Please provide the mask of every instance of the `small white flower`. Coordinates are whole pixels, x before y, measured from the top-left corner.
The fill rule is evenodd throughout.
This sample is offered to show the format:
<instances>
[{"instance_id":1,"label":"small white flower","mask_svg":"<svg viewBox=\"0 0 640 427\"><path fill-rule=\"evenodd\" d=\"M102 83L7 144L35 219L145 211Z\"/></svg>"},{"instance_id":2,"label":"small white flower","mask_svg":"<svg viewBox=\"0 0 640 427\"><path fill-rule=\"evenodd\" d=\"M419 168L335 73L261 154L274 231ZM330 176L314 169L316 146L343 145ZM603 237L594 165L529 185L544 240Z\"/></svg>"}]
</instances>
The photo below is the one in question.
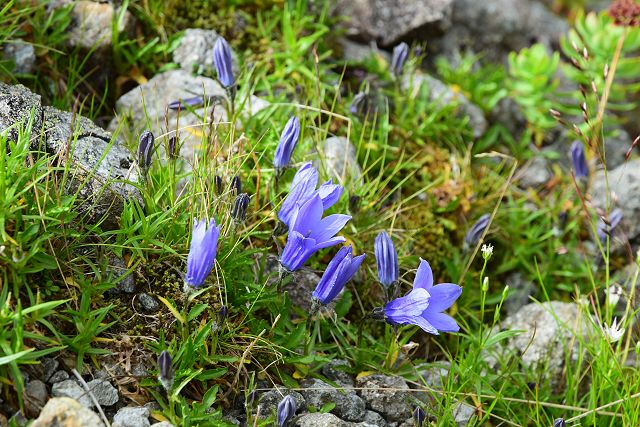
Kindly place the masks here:
<instances>
[{"instance_id":1,"label":"small white flower","mask_svg":"<svg viewBox=\"0 0 640 427\"><path fill-rule=\"evenodd\" d=\"M614 318L612 323L610 327L605 322L602 328L603 332L606 339L611 343L619 341L622 337L626 329L621 327L622 321L621 324L617 324L617 318Z\"/></svg>"},{"instance_id":2,"label":"small white flower","mask_svg":"<svg viewBox=\"0 0 640 427\"><path fill-rule=\"evenodd\" d=\"M614 284L605 290L606 297L607 299L607 303L612 307L616 307L619 301L622 294L622 288L619 286Z\"/></svg>"},{"instance_id":3,"label":"small white flower","mask_svg":"<svg viewBox=\"0 0 640 427\"><path fill-rule=\"evenodd\" d=\"M484 259L487 260L492 256L493 252L493 246L490 244L483 244L481 249L483 256Z\"/></svg>"}]
</instances>

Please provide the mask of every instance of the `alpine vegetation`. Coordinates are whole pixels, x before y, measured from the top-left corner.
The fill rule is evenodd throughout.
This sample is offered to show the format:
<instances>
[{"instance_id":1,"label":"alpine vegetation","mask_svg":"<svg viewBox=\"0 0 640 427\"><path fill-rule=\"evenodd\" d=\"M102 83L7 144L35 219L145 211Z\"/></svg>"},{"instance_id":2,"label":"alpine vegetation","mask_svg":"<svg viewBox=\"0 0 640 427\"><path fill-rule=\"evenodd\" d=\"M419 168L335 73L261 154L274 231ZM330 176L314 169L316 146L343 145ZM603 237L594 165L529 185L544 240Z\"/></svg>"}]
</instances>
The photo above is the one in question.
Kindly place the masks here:
<instances>
[{"instance_id":1,"label":"alpine vegetation","mask_svg":"<svg viewBox=\"0 0 640 427\"><path fill-rule=\"evenodd\" d=\"M383 320L393 325L403 325L410 324L418 326L426 332L437 336L440 332L456 332L460 329L455 320L443 311L451 307L462 293L462 288L456 284L446 283L433 285L433 273L428 262L421 259L413 285L413 289L406 295L389 302L383 307L376 309L373 316L378 319Z\"/></svg>"},{"instance_id":2,"label":"alpine vegetation","mask_svg":"<svg viewBox=\"0 0 640 427\"><path fill-rule=\"evenodd\" d=\"M318 284L311 296L325 306L335 299L338 294L342 291L346 284L353 276L357 271L365 258L365 254L353 257L352 252L352 246L343 246L329 263Z\"/></svg>"},{"instance_id":3,"label":"alpine vegetation","mask_svg":"<svg viewBox=\"0 0 640 427\"><path fill-rule=\"evenodd\" d=\"M274 157L274 167L279 171L280 171L289 165L292 156L300 136L300 121L296 116L292 116L286 124L282 132Z\"/></svg>"},{"instance_id":4,"label":"alpine vegetation","mask_svg":"<svg viewBox=\"0 0 640 427\"><path fill-rule=\"evenodd\" d=\"M346 224L352 217L348 215L335 214L322 218L324 208L320 197L317 193L294 211L287 241L280 258L281 265L288 271L294 271L302 267L311 256L319 250L345 242L345 238L340 236L334 237Z\"/></svg>"},{"instance_id":5,"label":"alpine vegetation","mask_svg":"<svg viewBox=\"0 0 640 427\"><path fill-rule=\"evenodd\" d=\"M193 228L190 247L187 259L187 272L184 280L186 285L191 287L198 288L202 285L213 267L217 251L218 240L221 226L217 226L213 218L207 223L205 219L199 221L194 218Z\"/></svg>"},{"instance_id":6,"label":"alpine vegetation","mask_svg":"<svg viewBox=\"0 0 640 427\"><path fill-rule=\"evenodd\" d=\"M217 72L218 79L224 88L230 89L235 85L235 80L232 69L232 65L233 63L231 49L227 41L222 37L218 37L214 46L214 61Z\"/></svg>"}]
</instances>

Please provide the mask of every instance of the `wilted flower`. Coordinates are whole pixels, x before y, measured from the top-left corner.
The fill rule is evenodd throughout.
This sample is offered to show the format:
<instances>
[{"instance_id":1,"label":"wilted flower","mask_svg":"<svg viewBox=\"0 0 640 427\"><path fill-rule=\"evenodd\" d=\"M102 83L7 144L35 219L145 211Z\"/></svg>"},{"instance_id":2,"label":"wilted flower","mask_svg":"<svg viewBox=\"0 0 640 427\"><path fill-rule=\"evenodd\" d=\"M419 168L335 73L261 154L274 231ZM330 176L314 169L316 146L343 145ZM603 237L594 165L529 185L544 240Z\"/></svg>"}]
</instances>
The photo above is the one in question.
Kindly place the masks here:
<instances>
[{"instance_id":1,"label":"wilted flower","mask_svg":"<svg viewBox=\"0 0 640 427\"><path fill-rule=\"evenodd\" d=\"M614 343L620 340L624 334L626 328L622 328L622 321L619 325L617 322L617 318L614 318L612 323L610 327L606 322L602 325L602 330L605 337L610 343Z\"/></svg>"},{"instance_id":2,"label":"wilted flower","mask_svg":"<svg viewBox=\"0 0 640 427\"><path fill-rule=\"evenodd\" d=\"M239 176L237 175L232 179L231 184L231 188L234 192L237 195L241 194L242 190L242 182Z\"/></svg>"},{"instance_id":3,"label":"wilted flower","mask_svg":"<svg viewBox=\"0 0 640 427\"><path fill-rule=\"evenodd\" d=\"M566 427L566 421L563 419L565 418L558 418L554 420L553 427Z\"/></svg>"},{"instance_id":4,"label":"wilted flower","mask_svg":"<svg viewBox=\"0 0 640 427\"><path fill-rule=\"evenodd\" d=\"M408 57L409 53L409 47L406 42L402 42L393 49L392 57L390 66L391 70L396 77L400 76L402 73L404 65Z\"/></svg>"},{"instance_id":5,"label":"wilted flower","mask_svg":"<svg viewBox=\"0 0 640 427\"><path fill-rule=\"evenodd\" d=\"M399 267L398 256L392 240L386 232L382 231L376 236L374 246L379 281L386 289L399 279Z\"/></svg>"},{"instance_id":6,"label":"wilted flower","mask_svg":"<svg viewBox=\"0 0 640 427\"><path fill-rule=\"evenodd\" d=\"M231 49L226 40L222 37L218 37L214 46L214 58L215 66L217 71L218 79L225 88L229 88L233 86L235 82L232 70L232 58Z\"/></svg>"},{"instance_id":7,"label":"wilted flower","mask_svg":"<svg viewBox=\"0 0 640 427\"><path fill-rule=\"evenodd\" d=\"M615 308L617 305L622 295L622 288L617 285L613 285L608 288L605 291L607 302L610 306Z\"/></svg>"},{"instance_id":8,"label":"wilted flower","mask_svg":"<svg viewBox=\"0 0 640 427\"><path fill-rule=\"evenodd\" d=\"M281 401L278 405L277 410L277 422L279 427L287 427L289 423L295 415L297 409L296 400L290 395L286 395Z\"/></svg>"},{"instance_id":9,"label":"wilted flower","mask_svg":"<svg viewBox=\"0 0 640 427\"><path fill-rule=\"evenodd\" d=\"M174 379L174 371L172 365L172 360L171 356L169 352L165 350L159 355L157 363L158 363L159 372L158 379L165 390L168 392L170 391L173 385Z\"/></svg>"},{"instance_id":10,"label":"wilted flower","mask_svg":"<svg viewBox=\"0 0 640 427\"><path fill-rule=\"evenodd\" d=\"M232 218L237 221L241 222L246 219L246 214L247 210L250 200L249 196L245 193L241 193L236 197L233 208L231 214Z\"/></svg>"},{"instance_id":11,"label":"wilted flower","mask_svg":"<svg viewBox=\"0 0 640 427\"><path fill-rule=\"evenodd\" d=\"M317 171L309 161L301 166L294 176L289 193L283 202L277 216L285 225L290 226L290 221L293 214L297 207L303 204L315 194L319 195L322 201L323 209L326 210L338 201L343 191L343 187L336 184L332 184L331 180L323 184L316 191L316 187L318 180L318 175Z\"/></svg>"},{"instance_id":12,"label":"wilted flower","mask_svg":"<svg viewBox=\"0 0 640 427\"><path fill-rule=\"evenodd\" d=\"M322 218L323 212L322 199L316 194L295 211L291 219L288 239L282 253L280 262L288 271L294 271L300 268L308 259L312 255L319 250L344 242L344 237L334 237L352 217L347 215L335 214Z\"/></svg>"},{"instance_id":13,"label":"wilted flower","mask_svg":"<svg viewBox=\"0 0 640 427\"><path fill-rule=\"evenodd\" d=\"M300 135L300 122L298 118L293 115L286 124L280 137L280 140L275 153L273 164L276 169L281 169L287 167L290 161Z\"/></svg>"},{"instance_id":14,"label":"wilted flower","mask_svg":"<svg viewBox=\"0 0 640 427\"><path fill-rule=\"evenodd\" d=\"M168 145L168 154L170 159L174 160L178 158L179 154L178 140L177 136L174 135L169 138Z\"/></svg>"},{"instance_id":15,"label":"wilted flower","mask_svg":"<svg viewBox=\"0 0 640 427\"><path fill-rule=\"evenodd\" d=\"M154 146L154 142L155 138L151 131L146 130L139 136L138 159L138 163L143 172L145 176L151 164Z\"/></svg>"},{"instance_id":16,"label":"wilted flower","mask_svg":"<svg viewBox=\"0 0 640 427\"><path fill-rule=\"evenodd\" d=\"M579 141L574 141L570 149L570 154L574 172L577 179L587 178L589 174L589 168L587 163L583 144Z\"/></svg>"},{"instance_id":17,"label":"wilted flower","mask_svg":"<svg viewBox=\"0 0 640 427\"><path fill-rule=\"evenodd\" d=\"M327 305L340 293L346 284L353 276L360 266L366 254L355 257L352 256L352 247L350 245L342 247L330 262L327 267L312 295L313 298L319 300L322 304Z\"/></svg>"},{"instance_id":18,"label":"wilted flower","mask_svg":"<svg viewBox=\"0 0 640 427\"><path fill-rule=\"evenodd\" d=\"M196 288L200 287L211 270L213 266L217 251L217 245L221 226L216 227L215 220L211 219L208 225L204 219L199 222L194 218L194 223L190 248L187 260L187 273L185 279L185 284Z\"/></svg>"},{"instance_id":19,"label":"wilted flower","mask_svg":"<svg viewBox=\"0 0 640 427\"><path fill-rule=\"evenodd\" d=\"M410 324L419 326L426 332L436 335L440 332L457 332L459 327L454 319L443 312L451 306L461 294L462 288L456 284L446 283L433 286L433 273L427 261L421 259L419 267L414 281L413 288L409 293L388 303L382 308L374 311L375 316L381 316L384 320L393 325Z\"/></svg>"},{"instance_id":20,"label":"wilted flower","mask_svg":"<svg viewBox=\"0 0 640 427\"><path fill-rule=\"evenodd\" d=\"M489 224L491 216L490 214L484 214L478 219L474 225L470 228L465 236L464 242L467 247L475 245L479 240L482 235Z\"/></svg>"},{"instance_id":21,"label":"wilted flower","mask_svg":"<svg viewBox=\"0 0 640 427\"><path fill-rule=\"evenodd\" d=\"M416 407L413 412L413 418L415 427L422 427L426 418L426 414L424 410L419 406L416 406Z\"/></svg>"},{"instance_id":22,"label":"wilted flower","mask_svg":"<svg viewBox=\"0 0 640 427\"><path fill-rule=\"evenodd\" d=\"M615 229L620 223L622 219L623 214L621 209L617 208L610 212L608 221L605 221L602 217L596 227L596 233L601 242L605 242L608 236L610 236Z\"/></svg>"}]
</instances>

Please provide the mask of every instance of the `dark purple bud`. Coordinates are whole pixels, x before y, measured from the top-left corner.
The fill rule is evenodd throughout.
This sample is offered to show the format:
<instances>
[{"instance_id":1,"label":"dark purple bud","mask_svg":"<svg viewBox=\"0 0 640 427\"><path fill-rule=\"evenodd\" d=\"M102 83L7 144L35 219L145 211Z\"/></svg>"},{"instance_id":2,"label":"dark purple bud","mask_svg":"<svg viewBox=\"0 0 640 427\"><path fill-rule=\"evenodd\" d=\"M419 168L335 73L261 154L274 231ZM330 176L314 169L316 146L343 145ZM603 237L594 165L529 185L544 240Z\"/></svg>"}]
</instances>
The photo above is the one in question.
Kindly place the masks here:
<instances>
[{"instance_id":1,"label":"dark purple bud","mask_svg":"<svg viewBox=\"0 0 640 427\"><path fill-rule=\"evenodd\" d=\"M174 372L172 364L172 360L171 356L169 352L165 350L161 352L159 356L157 361L159 370L159 374L158 378L160 382L164 389L168 392L170 391L173 385L174 379Z\"/></svg>"},{"instance_id":2,"label":"dark purple bud","mask_svg":"<svg viewBox=\"0 0 640 427\"><path fill-rule=\"evenodd\" d=\"M214 185L215 191L217 195L221 195L223 190L223 182L221 177L217 175L215 176L214 177Z\"/></svg>"},{"instance_id":3,"label":"dark purple bud","mask_svg":"<svg viewBox=\"0 0 640 427\"><path fill-rule=\"evenodd\" d=\"M170 137L168 143L168 154L170 159L175 160L178 158L179 154L178 138L174 135L174 136Z\"/></svg>"},{"instance_id":4,"label":"dark purple bud","mask_svg":"<svg viewBox=\"0 0 640 427\"><path fill-rule=\"evenodd\" d=\"M219 310L217 314L218 316L218 320L221 324L222 323L225 321L228 314L228 310L227 306L223 305Z\"/></svg>"},{"instance_id":5,"label":"dark purple bud","mask_svg":"<svg viewBox=\"0 0 640 427\"><path fill-rule=\"evenodd\" d=\"M145 130L140 136L139 140L138 155L138 162L140 167L145 175L149 168L151 164L154 146L154 142L155 138L151 131Z\"/></svg>"},{"instance_id":6,"label":"dark purple bud","mask_svg":"<svg viewBox=\"0 0 640 427\"><path fill-rule=\"evenodd\" d=\"M349 208L350 212L355 214L359 211L361 202L361 197L357 195L354 195L349 198Z\"/></svg>"},{"instance_id":7,"label":"dark purple bud","mask_svg":"<svg viewBox=\"0 0 640 427\"><path fill-rule=\"evenodd\" d=\"M183 109L188 106L188 107L195 108L204 105L205 99L201 96L195 96L190 98L182 99L174 101L168 104L168 108L171 110L179 110Z\"/></svg>"},{"instance_id":8,"label":"dark purple bud","mask_svg":"<svg viewBox=\"0 0 640 427\"><path fill-rule=\"evenodd\" d=\"M228 43L223 37L219 37L215 42L214 51L214 61L219 81L225 88L229 88L233 86L235 82L232 70L232 58L231 49Z\"/></svg>"},{"instance_id":9,"label":"dark purple bud","mask_svg":"<svg viewBox=\"0 0 640 427\"><path fill-rule=\"evenodd\" d=\"M378 277L381 284L386 288L387 288L397 281L399 277L399 269L398 256L392 240L387 233L384 231L379 233L375 239L374 250L377 263Z\"/></svg>"},{"instance_id":10,"label":"dark purple bud","mask_svg":"<svg viewBox=\"0 0 640 427\"><path fill-rule=\"evenodd\" d=\"M249 204L250 200L249 196L245 193L241 193L236 197L233 208L231 214L233 219L239 222L243 222L246 218L247 209Z\"/></svg>"},{"instance_id":11,"label":"dark purple bud","mask_svg":"<svg viewBox=\"0 0 640 427\"><path fill-rule=\"evenodd\" d=\"M292 116L286 124L280 137L279 143L275 152L273 164L276 169L281 169L286 167L290 162L292 156L299 139L301 126L298 117Z\"/></svg>"},{"instance_id":12,"label":"dark purple bud","mask_svg":"<svg viewBox=\"0 0 640 427\"><path fill-rule=\"evenodd\" d=\"M290 395L286 395L279 404L277 408L277 422L279 427L288 427L289 423L293 418L297 409L296 400Z\"/></svg>"},{"instance_id":13,"label":"dark purple bud","mask_svg":"<svg viewBox=\"0 0 640 427\"><path fill-rule=\"evenodd\" d=\"M426 418L426 414L424 410L419 406L418 406L414 409L413 414L413 418L415 427L422 427Z\"/></svg>"},{"instance_id":14,"label":"dark purple bud","mask_svg":"<svg viewBox=\"0 0 640 427\"><path fill-rule=\"evenodd\" d=\"M242 190L242 183L240 177L237 175L232 179L231 184L231 188L235 193L237 195L241 194Z\"/></svg>"},{"instance_id":15,"label":"dark purple bud","mask_svg":"<svg viewBox=\"0 0 640 427\"><path fill-rule=\"evenodd\" d=\"M566 421L563 419L565 418L558 418L554 420L553 427L566 427Z\"/></svg>"},{"instance_id":16,"label":"dark purple bud","mask_svg":"<svg viewBox=\"0 0 640 427\"><path fill-rule=\"evenodd\" d=\"M596 233L601 242L606 242L607 236L611 236L615 229L620 223L622 219L623 215L622 210L616 207L610 214L608 220L601 217L599 222L596 227Z\"/></svg>"},{"instance_id":17,"label":"dark purple bud","mask_svg":"<svg viewBox=\"0 0 640 427\"><path fill-rule=\"evenodd\" d=\"M358 116L363 117L370 115L372 108L372 101L369 95L363 92L358 92L354 97L351 104L350 109L351 114Z\"/></svg>"},{"instance_id":18,"label":"dark purple bud","mask_svg":"<svg viewBox=\"0 0 640 427\"><path fill-rule=\"evenodd\" d=\"M570 149L570 154L574 172L577 179L587 178L589 174L589 169L588 164L586 160L584 148L582 142L578 141L574 141Z\"/></svg>"},{"instance_id":19,"label":"dark purple bud","mask_svg":"<svg viewBox=\"0 0 640 427\"><path fill-rule=\"evenodd\" d=\"M390 67L393 74L398 77L402 74L403 68L409 54L409 47L404 41L394 48L392 56L391 63Z\"/></svg>"},{"instance_id":20,"label":"dark purple bud","mask_svg":"<svg viewBox=\"0 0 640 427\"><path fill-rule=\"evenodd\" d=\"M484 214L478 219L474 225L470 228L465 237L464 241L466 246L472 246L478 243L478 242L485 230L488 226L491 218L491 214Z\"/></svg>"}]
</instances>

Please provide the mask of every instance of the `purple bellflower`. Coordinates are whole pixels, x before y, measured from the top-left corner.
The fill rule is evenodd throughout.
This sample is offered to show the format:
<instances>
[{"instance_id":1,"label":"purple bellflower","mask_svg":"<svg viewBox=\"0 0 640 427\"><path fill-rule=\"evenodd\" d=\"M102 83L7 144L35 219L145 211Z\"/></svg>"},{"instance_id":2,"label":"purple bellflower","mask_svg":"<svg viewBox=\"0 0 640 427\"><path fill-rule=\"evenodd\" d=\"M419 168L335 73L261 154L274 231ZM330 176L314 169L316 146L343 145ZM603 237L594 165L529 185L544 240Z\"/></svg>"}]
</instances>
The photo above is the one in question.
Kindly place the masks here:
<instances>
[{"instance_id":1,"label":"purple bellflower","mask_svg":"<svg viewBox=\"0 0 640 427\"><path fill-rule=\"evenodd\" d=\"M343 189L342 185L334 184L330 180L323 184L316 191L316 187L318 180L318 171L308 162L301 166L294 176L289 193L283 202L278 213L278 218L289 227L292 216L297 207L303 204L315 194L320 196L324 210L328 209L336 203L342 195Z\"/></svg>"},{"instance_id":2,"label":"purple bellflower","mask_svg":"<svg viewBox=\"0 0 640 427\"><path fill-rule=\"evenodd\" d=\"M323 212L323 204L319 195L315 194L295 211L291 219L288 238L282 253L280 263L289 271L298 270L313 254L319 250L344 242L345 238L340 236L334 237L352 217L347 215L335 214L322 218Z\"/></svg>"},{"instance_id":3,"label":"purple bellflower","mask_svg":"<svg viewBox=\"0 0 640 427\"><path fill-rule=\"evenodd\" d=\"M153 134L150 130L146 130L139 136L138 159L138 163L145 176L151 165L155 139Z\"/></svg>"},{"instance_id":4,"label":"purple bellflower","mask_svg":"<svg viewBox=\"0 0 640 427\"><path fill-rule=\"evenodd\" d=\"M296 400L290 395L286 395L281 401L278 405L277 410L277 422L279 427L287 427L294 416L297 409Z\"/></svg>"},{"instance_id":5,"label":"purple bellflower","mask_svg":"<svg viewBox=\"0 0 640 427\"><path fill-rule=\"evenodd\" d=\"M313 299L318 301L324 305L328 304L340 293L347 283L357 271L364 259L365 254L353 258L351 245L341 248L328 265L312 295Z\"/></svg>"},{"instance_id":6,"label":"purple bellflower","mask_svg":"<svg viewBox=\"0 0 640 427\"><path fill-rule=\"evenodd\" d=\"M396 77L401 76L404 66L409 54L409 47L406 42L402 42L393 49L392 57L390 66L391 70Z\"/></svg>"},{"instance_id":7,"label":"purple bellflower","mask_svg":"<svg viewBox=\"0 0 640 427\"><path fill-rule=\"evenodd\" d=\"M202 106L205 102L204 96L195 96L189 98L181 99L173 101L168 104L168 108L175 111L184 109L188 107L194 108Z\"/></svg>"},{"instance_id":8,"label":"purple bellflower","mask_svg":"<svg viewBox=\"0 0 640 427\"><path fill-rule=\"evenodd\" d=\"M489 224L491 218L491 214L484 214L478 219L474 225L470 228L465 236L464 242L467 247L477 244L482 235Z\"/></svg>"},{"instance_id":9,"label":"purple bellflower","mask_svg":"<svg viewBox=\"0 0 640 427\"><path fill-rule=\"evenodd\" d=\"M459 327L454 319L442 312L452 306L461 293L463 288L455 284L445 283L433 286L433 273L427 261L421 259L419 267L414 281L413 288L409 293L386 304L382 309L374 311L374 316L381 316L387 322L393 325L413 324L418 326L428 333L437 335L441 332L457 332Z\"/></svg>"},{"instance_id":10,"label":"purple bellflower","mask_svg":"<svg viewBox=\"0 0 640 427\"><path fill-rule=\"evenodd\" d=\"M384 231L379 233L375 239L374 248L377 265L378 277L380 282L386 289L398 280L399 276L399 267L398 256L392 240L387 233Z\"/></svg>"},{"instance_id":11,"label":"purple bellflower","mask_svg":"<svg viewBox=\"0 0 640 427\"><path fill-rule=\"evenodd\" d=\"M206 220L199 221L194 218L194 222L190 248L187 260L187 273L185 279L185 284L197 288L201 286L213 267L217 251L217 247L221 226L216 227L215 220L211 219L207 227Z\"/></svg>"},{"instance_id":12,"label":"purple bellflower","mask_svg":"<svg viewBox=\"0 0 640 427\"><path fill-rule=\"evenodd\" d=\"M609 216L608 222L601 218L600 219L596 227L596 233L601 242L605 242L608 236L610 236L615 229L620 223L622 219L623 215L622 210L618 208L612 210Z\"/></svg>"},{"instance_id":13,"label":"purple bellflower","mask_svg":"<svg viewBox=\"0 0 640 427\"><path fill-rule=\"evenodd\" d=\"M587 178L589 174L589 168L587 163L583 144L579 141L574 141L570 149L570 155L573 167L574 172L577 179Z\"/></svg>"},{"instance_id":14,"label":"purple bellflower","mask_svg":"<svg viewBox=\"0 0 640 427\"><path fill-rule=\"evenodd\" d=\"M286 124L280 137L280 140L276 150L273 163L276 169L282 169L288 166L300 135L300 122L298 118L293 115Z\"/></svg>"},{"instance_id":15,"label":"purple bellflower","mask_svg":"<svg viewBox=\"0 0 640 427\"><path fill-rule=\"evenodd\" d=\"M158 358L158 362L159 373L158 378L160 382L164 389L168 392L170 391L173 385L175 374L172 364L172 359L170 353L165 350L161 352Z\"/></svg>"},{"instance_id":16,"label":"purple bellflower","mask_svg":"<svg viewBox=\"0 0 640 427\"><path fill-rule=\"evenodd\" d=\"M234 85L235 81L232 70L232 56L230 47L226 40L222 37L218 37L214 46L214 61L220 83L226 88L230 88Z\"/></svg>"}]
</instances>

